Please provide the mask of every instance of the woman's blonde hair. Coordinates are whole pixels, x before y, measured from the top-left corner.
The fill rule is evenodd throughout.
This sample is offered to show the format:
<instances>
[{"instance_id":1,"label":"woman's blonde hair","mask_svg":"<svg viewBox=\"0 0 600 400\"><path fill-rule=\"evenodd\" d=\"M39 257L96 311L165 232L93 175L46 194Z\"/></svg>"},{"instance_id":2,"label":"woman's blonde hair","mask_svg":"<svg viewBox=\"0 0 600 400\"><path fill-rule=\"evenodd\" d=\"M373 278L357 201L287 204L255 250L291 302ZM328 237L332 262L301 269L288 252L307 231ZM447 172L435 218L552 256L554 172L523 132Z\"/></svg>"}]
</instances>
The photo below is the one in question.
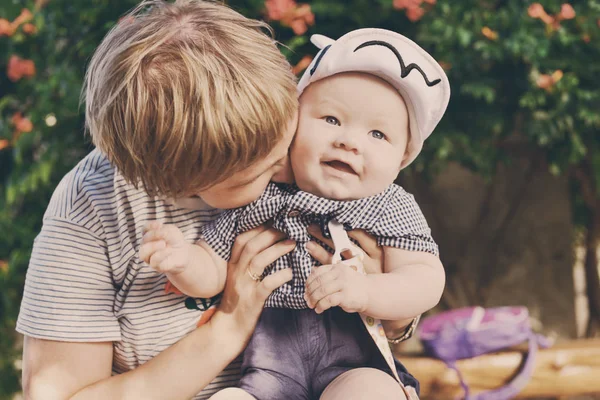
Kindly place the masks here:
<instances>
[{"instance_id":1,"label":"woman's blonde hair","mask_svg":"<svg viewBox=\"0 0 600 400\"><path fill-rule=\"evenodd\" d=\"M270 28L264 22L248 19L222 4L199 0L179 0L174 3L159 1L143 2L122 19L106 36L93 55L86 74L82 98L85 102L86 126L94 143L129 182L137 186L141 184L150 195L160 194L177 197L197 192L219 182L269 154L281 138L297 107L296 81L290 66L278 49Z\"/></svg>"}]
</instances>

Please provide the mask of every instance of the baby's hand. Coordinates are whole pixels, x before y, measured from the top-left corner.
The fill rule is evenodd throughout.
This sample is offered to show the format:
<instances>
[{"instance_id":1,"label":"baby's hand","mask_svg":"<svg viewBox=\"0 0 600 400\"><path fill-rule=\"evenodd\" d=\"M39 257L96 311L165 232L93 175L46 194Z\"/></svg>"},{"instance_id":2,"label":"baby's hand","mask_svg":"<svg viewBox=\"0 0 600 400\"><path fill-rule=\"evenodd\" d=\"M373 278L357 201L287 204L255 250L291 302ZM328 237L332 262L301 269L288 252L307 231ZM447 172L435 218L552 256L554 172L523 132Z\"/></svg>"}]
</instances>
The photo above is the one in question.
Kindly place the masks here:
<instances>
[{"instance_id":1,"label":"baby's hand","mask_svg":"<svg viewBox=\"0 0 600 400\"><path fill-rule=\"evenodd\" d=\"M345 264L336 264L334 265L326 265L314 267L306 282L306 291L305 298L309 307L314 309L319 314L332 307L339 306L345 311L349 313L356 312L363 312L368 307L367 280L366 276L358 272L351 267Z\"/></svg>"},{"instance_id":2,"label":"baby's hand","mask_svg":"<svg viewBox=\"0 0 600 400\"><path fill-rule=\"evenodd\" d=\"M139 257L148 264L155 270L162 273L177 274L183 272L190 263L190 258L191 252L189 247L194 245L187 242L181 230L174 225L164 225L156 220L147 224L144 228L144 234L139 251Z\"/></svg>"}]
</instances>

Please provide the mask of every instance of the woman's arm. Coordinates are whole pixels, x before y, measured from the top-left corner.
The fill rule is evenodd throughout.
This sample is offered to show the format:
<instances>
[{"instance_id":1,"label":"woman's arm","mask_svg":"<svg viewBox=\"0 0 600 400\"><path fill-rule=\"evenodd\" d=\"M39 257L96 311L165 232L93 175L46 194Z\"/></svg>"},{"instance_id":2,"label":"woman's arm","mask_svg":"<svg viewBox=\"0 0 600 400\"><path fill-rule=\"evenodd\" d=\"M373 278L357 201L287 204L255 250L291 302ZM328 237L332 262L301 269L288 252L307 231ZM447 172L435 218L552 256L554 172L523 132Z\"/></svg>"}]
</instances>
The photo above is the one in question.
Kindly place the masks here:
<instances>
[{"instance_id":1,"label":"woman's arm","mask_svg":"<svg viewBox=\"0 0 600 400\"><path fill-rule=\"evenodd\" d=\"M197 329L147 363L127 373L111 377L113 346L112 342L90 343L60 342L25 337L23 356L23 389L26 399L129 399L133 398L156 399L189 399L204 387L242 351L245 338L240 334L236 335L234 331L226 331L223 326L219 327L219 319L214 319Z\"/></svg>"},{"instance_id":2,"label":"woman's arm","mask_svg":"<svg viewBox=\"0 0 600 400\"><path fill-rule=\"evenodd\" d=\"M240 235L236 240L228 268L227 280L221 304L212 319L151 360L136 369L120 375L111 376L113 353L111 342L93 343L80 343L49 341L26 337L23 358L23 380L25 399L128 399L132 398L151 399L189 399L206 387L244 348L252 333L266 299L273 290L292 278L291 270L284 270L268 276L261 282L253 281L245 271L251 264L254 273L259 274L273 261L292 250L296 244L284 240L282 233L261 227Z\"/></svg>"}]
</instances>

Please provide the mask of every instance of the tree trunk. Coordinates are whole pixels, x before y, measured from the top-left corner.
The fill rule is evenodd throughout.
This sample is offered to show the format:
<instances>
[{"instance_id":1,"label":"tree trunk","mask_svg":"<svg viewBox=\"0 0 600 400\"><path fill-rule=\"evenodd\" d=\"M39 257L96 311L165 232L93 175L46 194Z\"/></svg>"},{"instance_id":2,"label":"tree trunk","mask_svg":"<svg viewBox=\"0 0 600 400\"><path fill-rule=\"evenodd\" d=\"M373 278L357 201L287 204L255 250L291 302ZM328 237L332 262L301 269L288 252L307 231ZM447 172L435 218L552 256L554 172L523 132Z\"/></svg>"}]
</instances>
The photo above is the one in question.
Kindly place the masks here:
<instances>
[{"instance_id":1,"label":"tree trunk","mask_svg":"<svg viewBox=\"0 0 600 400\"><path fill-rule=\"evenodd\" d=\"M598 268L598 247L600 244L600 200L597 195L598 189L595 184L594 174L592 166L586 161L574 169L574 175L580 185L581 193L584 203L588 209L589 217L586 222L585 243L585 254L584 265L586 281L586 293L588 302L589 316L586 337L592 337L598 335L600 328L600 278Z\"/></svg>"},{"instance_id":2,"label":"tree trunk","mask_svg":"<svg viewBox=\"0 0 600 400\"><path fill-rule=\"evenodd\" d=\"M600 280L598 272L598 247L600 243L600 204L597 204L593 211L586 230L586 247L584 264L586 280L586 292L588 301L589 313L589 317L586 335L588 337L593 337L598 335L600 327Z\"/></svg>"}]
</instances>

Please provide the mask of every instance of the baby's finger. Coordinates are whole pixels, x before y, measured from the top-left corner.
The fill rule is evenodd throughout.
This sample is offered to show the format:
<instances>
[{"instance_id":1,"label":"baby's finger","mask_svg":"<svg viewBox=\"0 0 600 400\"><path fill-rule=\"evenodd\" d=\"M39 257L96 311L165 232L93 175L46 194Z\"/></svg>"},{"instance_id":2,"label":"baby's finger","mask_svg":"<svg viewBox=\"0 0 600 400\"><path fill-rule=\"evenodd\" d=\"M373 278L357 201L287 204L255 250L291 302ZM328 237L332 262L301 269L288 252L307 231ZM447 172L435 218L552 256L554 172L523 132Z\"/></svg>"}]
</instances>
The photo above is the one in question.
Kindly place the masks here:
<instances>
[{"instance_id":1,"label":"baby's finger","mask_svg":"<svg viewBox=\"0 0 600 400\"><path fill-rule=\"evenodd\" d=\"M167 243L172 245L176 245L180 244L185 241L184 235L180 229L174 225L168 224L163 226L163 228L158 231L158 235L160 235Z\"/></svg>"},{"instance_id":2,"label":"baby's finger","mask_svg":"<svg viewBox=\"0 0 600 400\"><path fill-rule=\"evenodd\" d=\"M273 291L278 288L285 283L290 281L293 277L293 274L291 268L286 268L286 269L278 271L265 277L260 284L259 289L259 293L260 299L263 303Z\"/></svg>"},{"instance_id":3,"label":"baby's finger","mask_svg":"<svg viewBox=\"0 0 600 400\"><path fill-rule=\"evenodd\" d=\"M335 247L331 239L325 238L322 234L321 230L320 229L317 225L313 224L307 228L307 229L310 235L320 240L326 244L328 246L333 249L335 248Z\"/></svg>"},{"instance_id":4,"label":"baby's finger","mask_svg":"<svg viewBox=\"0 0 600 400\"><path fill-rule=\"evenodd\" d=\"M255 228L245 232L237 236L233 245L230 260L231 263L238 263L241 254L244 249L246 244L253 238L259 234L267 229L267 226L262 225Z\"/></svg>"},{"instance_id":5,"label":"baby's finger","mask_svg":"<svg viewBox=\"0 0 600 400\"><path fill-rule=\"evenodd\" d=\"M161 228L162 227L162 223L159 221L152 221L148 223L143 227L142 232L145 233L152 230L157 230Z\"/></svg>"},{"instance_id":6,"label":"baby's finger","mask_svg":"<svg viewBox=\"0 0 600 400\"><path fill-rule=\"evenodd\" d=\"M155 229L147 231L142 238L142 243L146 243L150 242L155 241L165 240L164 233L164 229L162 228L160 229Z\"/></svg>"},{"instance_id":7,"label":"baby's finger","mask_svg":"<svg viewBox=\"0 0 600 400\"><path fill-rule=\"evenodd\" d=\"M316 260L322 265L331 264L332 259L333 255L326 250L325 248L315 241L309 241L306 245L307 252Z\"/></svg>"},{"instance_id":8,"label":"baby's finger","mask_svg":"<svg viewBox=\"0 0 600 400\"><path fill-rule=\"evenodd\" d=\"M155 270L162 273L169 272L171 268L170 267L171 263L170 259L173 254L173 248L166 248L163 250L161 250L155 253L150 257L150 261L148 264Z\"/></svg>"},{"instance_id":9,"label":"baby's finger","mask_svg":"<svg viewBox=\"0 0 600 400\"><path fill-rule=\"evenodd\" d=\"M311 274L307 280L306 285L306 293L311 294L319 288L327 285L334 281L338 281L340 274L338 270L334 269L330 269L325 272L318 274ZM321 270L321 267L317 268Z\"/></svg>"},{"instance_id":10,"label":"baby's finger","mask_svg":"<svg viewBox=\"0 0 600 400\"><path fill-rule=\"evenodd\" d=\"M341 292L336 292L320 300L316 305L314 309L319 314L323 313L327 309L338 306L341 304L343 297Z\"/></svg>"},{"instance_id":11,"label":"baby's finger","mask_svg":"<svg viewBox=\"0 0 600 400\"><path fill-rule=\"evenodd\" d=\"M139 251L139 258L145 262L149 264L150 257L155 253L165 248L166 244L164 241L160 240L158 241L154 241L148 242L140 246Z\"/></svg>"},{"instance_id":12,"label":"baby's finger","mask_svg":"<svg viewBox=\"0 0 600 400\"><path fill-rule=\"evenodd\" d=\"M343 287L343 283L339 280L332 280L326 282L319 286L315 287L313 291L309 293L307 290L306 295L306 300L309 305L313 305L317 304L322 300L327 297L337 292L341 291Z\"/></svg>"},{"instance_id":13,"label":"baby's finger","mask_svg":"<svg viewBox=\"0 0 600 400\"><path fill-rule=\"evenodd\" d=\"M306 281L305 285L307 288L312 285L313 285L315 281L319 281L320 282L322 276L330 272L333 267L332 265L323 265L318 267L312 268L311 272L308 277Z\"/></svg>"}]
</instances>

